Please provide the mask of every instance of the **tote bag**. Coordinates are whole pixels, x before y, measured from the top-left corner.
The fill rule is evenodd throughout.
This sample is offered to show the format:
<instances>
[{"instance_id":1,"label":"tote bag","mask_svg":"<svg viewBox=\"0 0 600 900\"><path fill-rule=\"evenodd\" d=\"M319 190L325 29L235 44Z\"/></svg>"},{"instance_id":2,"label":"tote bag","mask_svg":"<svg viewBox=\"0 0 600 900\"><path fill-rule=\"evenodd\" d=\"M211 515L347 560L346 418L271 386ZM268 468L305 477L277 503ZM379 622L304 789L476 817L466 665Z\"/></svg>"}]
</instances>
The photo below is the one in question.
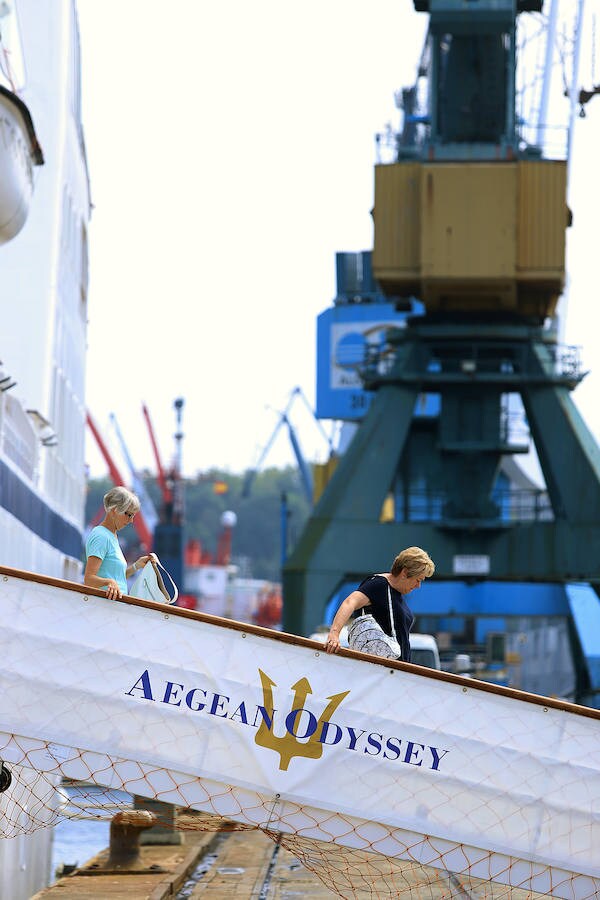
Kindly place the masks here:
<instances>
[{"instance_id":1,"label":"tote bag","mask_svg":"<svg viewBox=\"0 0 600 900\"><path fill-rule=\"evenodd\" d=\"M385 633L371 613L362 613L353 620L348 629L348 641L351 649L389 659L401 659L401 648L396 637L391 600L391 591L388 583L388 605L392 635L391 637Z\"/></svg>"},{"instance_id":2,"label":"tote bag","mask_svg":"<svg viewBox=\"0 0 600 900\"><path fill-rule=\"evenodd\" d=\"M154 554L135 577L129 589L129 596L142 599L171 604L175 603L178 597L178 589L170 575ZM161 569L169 581L173 591L172 597L167 589L162 574Z\"/></svg>"}]
</instances>

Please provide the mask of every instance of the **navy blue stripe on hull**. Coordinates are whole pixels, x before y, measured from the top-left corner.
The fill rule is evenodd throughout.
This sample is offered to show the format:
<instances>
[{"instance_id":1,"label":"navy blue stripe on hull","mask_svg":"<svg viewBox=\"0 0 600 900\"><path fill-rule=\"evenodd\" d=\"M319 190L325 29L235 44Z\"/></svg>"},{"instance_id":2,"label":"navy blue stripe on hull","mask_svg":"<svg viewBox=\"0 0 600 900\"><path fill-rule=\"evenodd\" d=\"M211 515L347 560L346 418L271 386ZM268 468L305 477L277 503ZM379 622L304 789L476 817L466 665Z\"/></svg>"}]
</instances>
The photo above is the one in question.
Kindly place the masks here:
<instances>
[{"instance_id":1,"label":"navy blue stripe on hull","mask_svg":"<svg viewBox=\"0 0 600 900\"><path fill-rule=\"evenodd\" d=\"M0 506L6 510L42 539L67 556L80 560L83 552L83 538L81 532L52 509L13 472L4 462L0 460Z\"/></svg>"}]
</instances>

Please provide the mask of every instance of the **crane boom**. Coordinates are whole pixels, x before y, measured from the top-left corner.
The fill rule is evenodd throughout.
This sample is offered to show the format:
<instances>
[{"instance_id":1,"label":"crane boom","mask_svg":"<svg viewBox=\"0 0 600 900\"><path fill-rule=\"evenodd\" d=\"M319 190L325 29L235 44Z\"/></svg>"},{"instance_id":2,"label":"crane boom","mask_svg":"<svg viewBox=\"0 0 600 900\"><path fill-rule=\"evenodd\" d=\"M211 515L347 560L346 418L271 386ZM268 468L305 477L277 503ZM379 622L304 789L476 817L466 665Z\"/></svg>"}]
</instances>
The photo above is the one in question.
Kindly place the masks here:
<instances>
[{"instance_id":1,"label":"crane boom","mask_svg":"<svg viewBox=\"0 0 600 900\"><path fill-rule=\"evenodd\" d=\"M173 499L172 492L168 484L156 440L153 426L151 421L149 411L144 403L142 409L147 426L156 464L157 475L163 498L164 504L171 504Z\"/></svg>"},{"instance_id":2,"label":"crane boom","mask_svg":"<svg viewBox=\"0 0 600 900\"><path fill-rule=\"evenodd\" d=\"M253 480L272 446L283 424L287 425L290 441L300 473L304 491L309 503L313 504L313 480L311 471L304 458L294 429L288 415L294 400L299 395L313 418L319 430L328 444L331 453L333 449L332 441L326 432L300 387L296 386L291 391L284 410L280 412L278 421L269 439L261 452L258 460L252 468L247 470L242 490L242 497L248 497Z\"/></svg>"},{"instance_id":3,"label":"crane boom","mask_svg":"<svg viewBox=\"0 0 600 900\"><path fill-rule=\"evenodd\" d=\"M133 488L140 501L142 513L147 523L149 530L153 532L158 520L158 514L141 478L134 464L115 415L111 413L110 418L121 447L122 452L130 472Z\"/></svg>"},{"instance_id":4,"label":"crane boom","mask_svg":"<svg viewBox=\"0 0 600 900\"><path fill-rule=\"evenodd\" d=\"M305 494L309 503L312 504L313 498L313 480L311 471L304 458L297 437L290 421L287 415L283 413L283 420L287 424L290 441L296 458Z\"/></svg>"}]
</instances>

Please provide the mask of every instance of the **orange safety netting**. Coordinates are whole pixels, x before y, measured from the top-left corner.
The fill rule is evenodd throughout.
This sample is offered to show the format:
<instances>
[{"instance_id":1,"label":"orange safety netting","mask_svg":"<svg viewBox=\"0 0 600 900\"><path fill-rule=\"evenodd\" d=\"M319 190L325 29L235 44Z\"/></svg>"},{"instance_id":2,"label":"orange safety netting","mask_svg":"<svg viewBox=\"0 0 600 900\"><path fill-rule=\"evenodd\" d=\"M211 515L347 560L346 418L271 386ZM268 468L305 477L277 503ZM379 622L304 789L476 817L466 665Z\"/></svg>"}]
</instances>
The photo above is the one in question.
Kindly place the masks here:
<instances>
[{"instance_id":1,"label":"orange safety netting","mask_svg":"<svg viewBox=\"0 0 600 900\"><path fill-rule=\"evenodd\" d=\"M358 833L354 834L356 849L334 843L339 831L339 816L335 822L329 843L303 836L304 829L283 833L269 828L273 804L265 804L260 810L247 808L239 811L252 818L264 817L262 832L290 852L334 894L346 898L461 898L511 898L522 900L553 896L553 891L543 894L503 883L510 880L511 860L507 858L504 870L490 867L489 880L472 877L470 873L473 862L465 851L460 871L451 872L438 868L444 852L438 850L434 839L424 841L420 835L412 847L406 843L401 849L409 859L392 858L375 852L376 841L367 841ZM129 785L124 783L117 789L102 788L90 782L75 782L61 779L59 773L37 772L27 767L5 765L1 787L10 779L10 785L0 796L0 838L10 839L67 820L109 820L117 813L133 807L134 797L127 792ZM157 818L157 826L175 827L180 831L224 832L255 830L253 826L220 816L217 812L223 797L207 797L207 807L213 806L213 812L205 813L187 808L165 806L165 816L161 818L160 805L153 801L149 805ZM186 786L171 784L168 793L176 788L184 799ZM136 809L144 808L144 799L138 796L134 800ZM573 897L597 897L597 893L582 894L575 891ZM299 806L297 815L303 820L303 811ZM353 826L349 819L347 838Z\"/></svg>"}]
</instances>

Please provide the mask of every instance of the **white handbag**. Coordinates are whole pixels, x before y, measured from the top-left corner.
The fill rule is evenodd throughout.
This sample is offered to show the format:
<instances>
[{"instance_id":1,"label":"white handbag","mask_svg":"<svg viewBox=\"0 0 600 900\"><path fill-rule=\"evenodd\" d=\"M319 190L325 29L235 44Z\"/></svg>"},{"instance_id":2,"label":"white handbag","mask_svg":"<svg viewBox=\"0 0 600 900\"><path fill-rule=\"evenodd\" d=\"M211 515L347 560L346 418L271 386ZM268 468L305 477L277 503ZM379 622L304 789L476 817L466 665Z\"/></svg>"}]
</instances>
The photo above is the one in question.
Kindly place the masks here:
<instances>
[{"instance_id":1,"label":"white handbag","mask_svg":"<svg viewBox=\"0 0 600 900\"><path fill-rule=\"evenodd\" d=\"M129 596L141 599L164 603L173 604L178 600L178 589L170 575L154 554L134 578L129 589ZM173 590L173 596L168 592L160 570L166 575Z\"/></svg>"},{"instance_id":2,"label":"white handbag","mask_svg":"<svg viewBox=\"0 0 600 900\"><path fill-rule=\"evenodd\" d=\"M353 620L348 629L348 642L351 649L389 659L400 659L402 655L401 648L396 637L392 607L390 586L388 582L388 604L392 637L385 633L372 614L362 612Z\"/></svg>"}]
</instances>

